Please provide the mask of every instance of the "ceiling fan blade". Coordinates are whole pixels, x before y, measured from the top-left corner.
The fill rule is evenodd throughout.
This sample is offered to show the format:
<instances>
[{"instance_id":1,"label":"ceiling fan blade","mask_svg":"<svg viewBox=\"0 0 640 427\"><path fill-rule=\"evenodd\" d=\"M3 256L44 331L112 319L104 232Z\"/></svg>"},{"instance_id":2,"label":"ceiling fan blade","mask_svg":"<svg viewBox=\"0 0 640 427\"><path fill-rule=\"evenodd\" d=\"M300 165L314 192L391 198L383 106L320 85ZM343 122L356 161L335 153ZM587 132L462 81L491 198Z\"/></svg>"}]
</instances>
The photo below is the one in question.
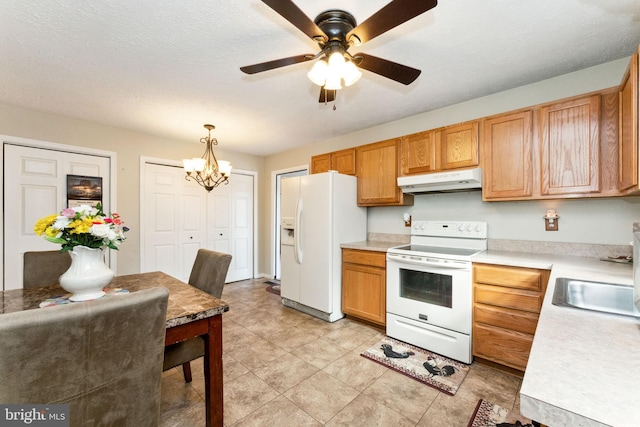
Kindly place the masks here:
<instances>
[{"instance_id":1,"label":"ceiling fan blade","mask_svg":"<svg viewBox=\"0 0 640 427\"><path fill-rule=\"evenodd\" d=\"M411 84L420 75L421 71L417 69L400 64L380 58L362 53L358 53L353 57L362 59L358 66L359 67L406 85Z\"/></svg>"},{"instance_id":2,"label":"ceiling fan blade","mask_svg":"<svg viewBox=\"0 0 640 427\"><path fill-rule=\"evenodd\" d=\"M323 86L320 91L319 102L322 103L327 103L335 101L336 96L337 92L336 90L328 90Z\"/></svg>"},{"instance_id":3,"label":"ceiling fan blade","mask_svg":"<svg viewBox=\"0 0 640 427\"><path fill-rule=\"evenodd\" d=\"M253 74L277 68L295 64L303 62L314 59L314 54L309 54L307 55L301 55L270 61L252 65L240 67L240 70L247 74Z\"/></svg>"},{"instance_id":4,"label":"ceiling fan blade","mask_svg":"<svg viewBox=\"0 0 640 427\"><path fill-rule=\"evenodd\" d=\"M433 8L437 5L437 0L394 0L389 3L355 28L348 33L346 37L347 42L354 34L360 41L360 43L364 43L409 20Z\"/></svg>"},{"instance_id":5,"label":"ceiling fan blade","mask_svg":"<svg viewBox=\"0 0 640 427\"><path fill-rule=\"evenodd\" d=\"M319 37L325 42L329 40L324 32L301 10L290 0L261 0L267 5L300 30L310 38L314 40Z\"/></svg>"}]
</instances>

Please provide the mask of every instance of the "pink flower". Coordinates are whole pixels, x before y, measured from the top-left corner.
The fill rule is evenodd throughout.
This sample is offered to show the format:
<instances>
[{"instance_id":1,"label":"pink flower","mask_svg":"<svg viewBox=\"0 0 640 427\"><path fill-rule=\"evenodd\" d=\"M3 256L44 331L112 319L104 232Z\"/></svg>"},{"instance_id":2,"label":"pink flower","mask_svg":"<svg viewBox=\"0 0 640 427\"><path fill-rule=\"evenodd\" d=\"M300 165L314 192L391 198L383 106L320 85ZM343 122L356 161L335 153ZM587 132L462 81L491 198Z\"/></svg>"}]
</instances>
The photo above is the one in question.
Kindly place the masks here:
<instances>
[{"instance_id":1,"label":"pink flower","mask_svg":"<svg viewBox=\"0 0 640 427\"><path fill-rule=\"evenodd\" d=\"M61 215L62 216L69 218L74 218L76 213L74 209L72 208L66 208L62 210Z\"/></svg>"}]
</instances>

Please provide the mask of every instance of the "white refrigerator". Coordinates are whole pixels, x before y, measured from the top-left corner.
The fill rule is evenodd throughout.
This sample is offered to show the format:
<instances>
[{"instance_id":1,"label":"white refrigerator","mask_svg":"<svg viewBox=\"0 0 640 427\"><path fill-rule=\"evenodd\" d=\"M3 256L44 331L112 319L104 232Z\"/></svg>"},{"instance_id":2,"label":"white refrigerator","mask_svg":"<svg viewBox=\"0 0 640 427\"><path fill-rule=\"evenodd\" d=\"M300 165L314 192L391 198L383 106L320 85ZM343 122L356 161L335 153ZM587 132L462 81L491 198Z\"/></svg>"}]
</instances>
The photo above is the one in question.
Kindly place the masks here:
<instances>
[{"instance_id":1,"label":"white refrigerator","mask_svg":"<svg viewBox=\"0 0 640 427\"><path fill-rule=\"evenodd\" d=\"M341 309L341 244L366 240L366 231L367 213L366 208L357 206L357 177L340 174L334 171L323 173L282 179L281 208L281 294L283 304L332 323L344 316Z\"/></svg>"}]
</instances>

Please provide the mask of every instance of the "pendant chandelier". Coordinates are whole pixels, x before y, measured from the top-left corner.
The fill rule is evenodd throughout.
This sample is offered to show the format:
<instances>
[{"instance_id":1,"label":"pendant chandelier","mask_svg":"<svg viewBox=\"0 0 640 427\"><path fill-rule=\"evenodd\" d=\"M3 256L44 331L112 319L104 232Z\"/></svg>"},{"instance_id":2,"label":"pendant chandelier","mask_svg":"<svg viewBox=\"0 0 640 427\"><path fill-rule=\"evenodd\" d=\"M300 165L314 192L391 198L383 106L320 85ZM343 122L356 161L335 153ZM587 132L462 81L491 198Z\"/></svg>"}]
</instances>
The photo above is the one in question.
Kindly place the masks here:
<instances>
[{"instance_id":1,"label":"pendant chandelier","mask_svg":"<svg viewBox=\"0 0 640 427\"><path fill-rule=\"evenodd\" d=\"M206 144L205 152L201 158L183 159L183 164L186 174L185 179L188 180L194 179L197 183L203 187L209 192L218 186L223 183L227 184L232 168L230 162L222 160L217 160L213 151L213 145L218 145L217 138L211 138L211 130L215 129L215 126L210 124L203 125L208 131L208 136L201 138L200 142Z\"/></svg>"}]
</instances>

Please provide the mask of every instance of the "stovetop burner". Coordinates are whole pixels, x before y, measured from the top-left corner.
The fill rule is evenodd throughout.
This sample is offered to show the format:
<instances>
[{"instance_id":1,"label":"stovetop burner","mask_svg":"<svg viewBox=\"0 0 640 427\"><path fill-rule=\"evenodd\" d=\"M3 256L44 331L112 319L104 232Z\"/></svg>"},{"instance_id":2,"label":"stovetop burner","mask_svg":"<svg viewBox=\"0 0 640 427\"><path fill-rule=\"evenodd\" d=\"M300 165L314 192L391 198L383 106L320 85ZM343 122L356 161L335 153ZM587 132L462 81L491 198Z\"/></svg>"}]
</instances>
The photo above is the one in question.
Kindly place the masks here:
<instances>
[{"instance_id":1,"label":"stovetop burner","mask_svg":"<svg viewBox=\"0 0 640 427\"><path fill-rule=\"evenodd\" d=\"M474 255L487 249L487 224L483 222L459 221L414 221L412 225L411 244L390 248L388 252L394 254L413 256L433 257L438 258L460 260L469 260Z\"/></svg>"},{"instance_id":2,"label":"stovetop burner","mask_svg":"<svg viewBox=\"0 0 640 427\"><path fill-rule=\"evenodd\" d=\"M424 255L440 256L444 255L466 257L470 257L482 251L482 249L457 248L436 246L427 246L415 244L410 244L393 248L393 252L410 252L415 254Z\"/></svg>"}]
</instances>

